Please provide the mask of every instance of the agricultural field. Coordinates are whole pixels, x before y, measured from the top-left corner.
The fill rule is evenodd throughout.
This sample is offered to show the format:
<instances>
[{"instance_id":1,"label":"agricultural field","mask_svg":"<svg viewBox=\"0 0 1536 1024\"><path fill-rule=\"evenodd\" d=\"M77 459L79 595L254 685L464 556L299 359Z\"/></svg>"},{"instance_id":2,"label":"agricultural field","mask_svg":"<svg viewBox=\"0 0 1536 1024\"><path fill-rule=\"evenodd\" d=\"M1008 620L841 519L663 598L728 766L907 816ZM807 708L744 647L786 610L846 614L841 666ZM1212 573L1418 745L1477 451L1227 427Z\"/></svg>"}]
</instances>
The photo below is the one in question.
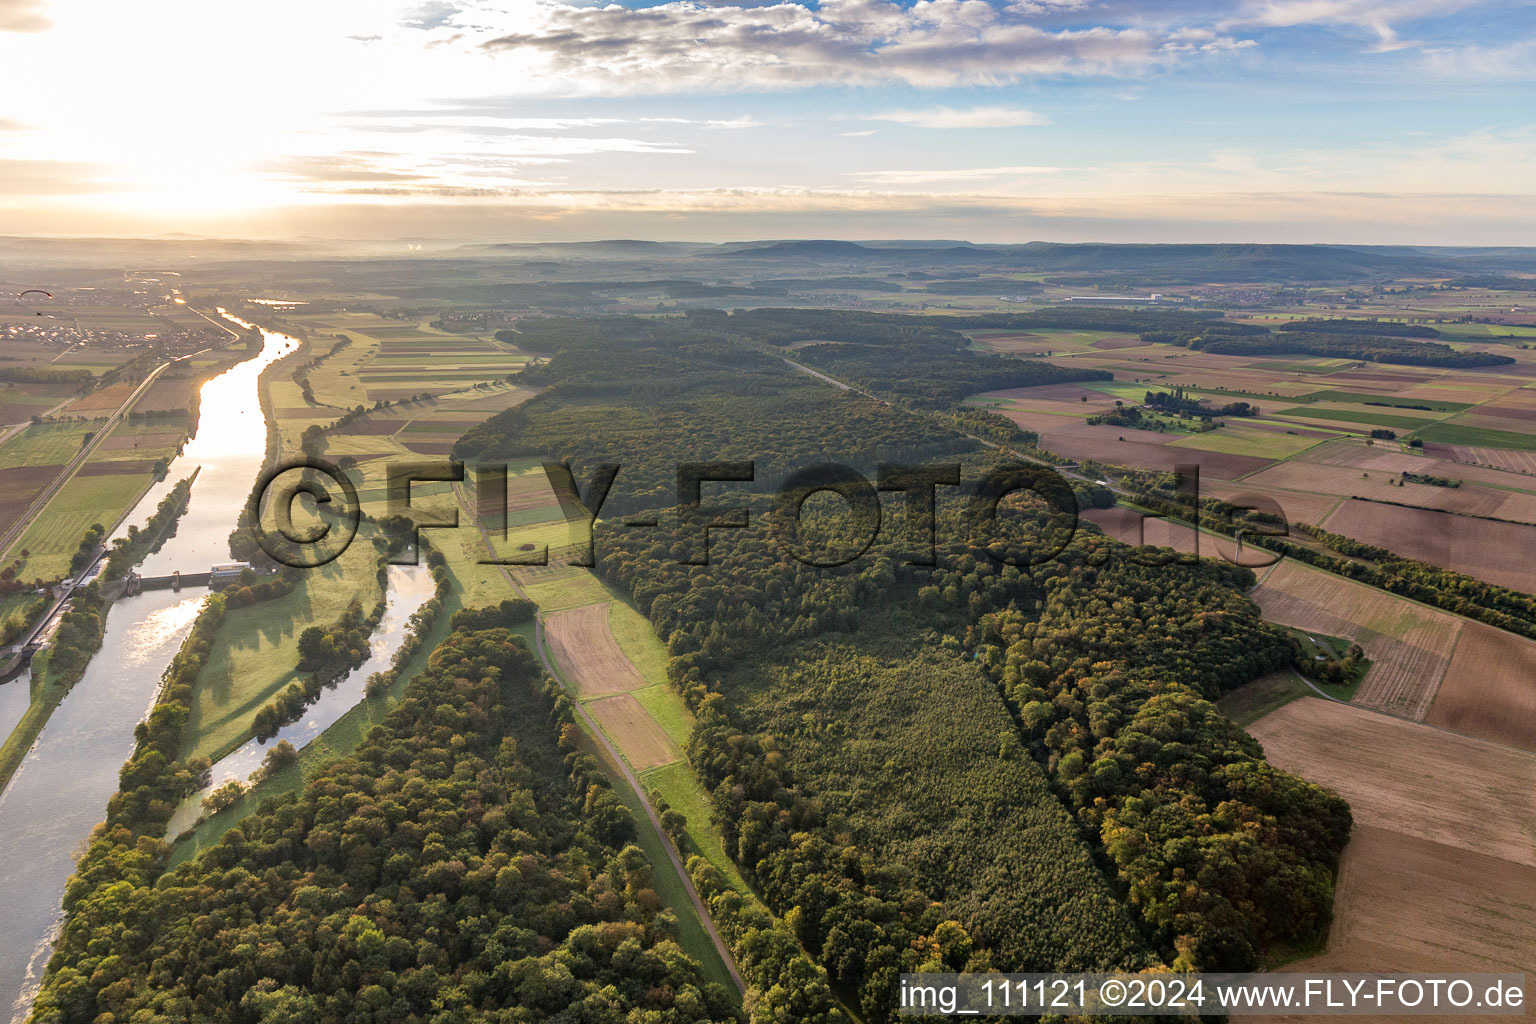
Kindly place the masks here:
<instances>
[{"instance_id":1,"label":"agricultural field","mask_svg":"<svg viewBox=\"0 0 1536 1024\"><path fill-rule=\"evenodd\" d=\"M77 454L94 431L91 425L73 422L33 424L0 446L0 468L27 466L64 465Z\"/></svg>"},{"instance_id":2,"label":"agricultural field","mask_svg":"<svg viewBox=\"0 0 1536 1024\"><path fill-rule=\"evenodd\" d=\"M1107 535L1125 544L1167 548L1179 554L1221 559L1230 563L1260 570L1274 564L1276 556L1273 552L1247 545L1240 550L1233 538L1202 529L1197 537L1193 527L1165 518L1121 506L1105 509L1085 509L1080 512L1080 518L1095 525Z\"/></svg>"},{"instance_id":3,"label":"agricultural field","mask_svg":"<svg viewBox=\"0 0 1536 1024\"><path fill-rule=\"evenodd\" d=\"M1531 971L1536 962L1536 806L1526 797L1536 785L1536 755L1318 698L1301 698L1284 704L1247 727L1277 766L1333 788L1349 801L1355 820L1354 835L1344 854L1335 896L1334 921L1325 952L1286 969L1336 971L1404 970Z\"/></svg>"},{"instance_id":4,"label":"agricultural field","mask_svg":"<svg viewBox=\"0 0 1536 1024\"><path fill-rule=\"evenodd\" d=\"M1287 668L1259 678L1221 697L1216 704L1229 719L1241 726L1247 727L1289 703L1302 698L1314 696L1314 692L1295 671Z\"/></svg>"},{"instance_id":5,"label":"agricultural field","mask_svg":"<svg viewBox=\"0 0 1536 1024\"><path fill-rule=\"evenodd\" d=\"M86 442L90 429L78 423L43 423L31 425L13 434L0 445L0 524L14 524L59 475L63 469L79 452Z\"/></svg>"},{"instance_id":6,"label":"agricultural field","mask_svg":"<svg viewBox=\"0 0 1536 1024\"><path fill-rule=\"evenodd\" d=\"M1536 522L1536 495L1492 487L1469 481L1455 488L1403 480L1401 474L1407 465L1409 472L1436 475L1435 470L1447 468L1427 459L1404 465L1403 461L1413 456L1394 456L1396 468L1383 469L1333 465L1313 460L1310 451L1295 459L1272 465L1242 479L1243 484L1346 498L1356 497L1478 516L1488 516L1520 522ZM1453 465L1448 471L1458 472Z\"/></svg>"},{"instance_id":7,"label":"agricultural field","mask_svg":"<svg viewBox=\"0 0 1536 1024\"><path fill-rule=\"evenodd\" d=\"M1356 703L1422 721L1445 675L1465 620L1285 558L1266 574L1251 595L1270 620L1308 632L1345 638L1359 644L1373 663L1355 697Z\"/></svg>"},{"instance_id":8,"label":"agricultural field","mask_svg":"<svg viewBox=\"0 0 1536 1024\"><path fill-rule=\"evenodd\" d=\"M1265 500L1273 502L1283 513L1288 523L1320 524L1345 499L1338 496L1263 486L1248 479L1236 482L1201 480L1201 496L1246 505L1256 505Z\"/></svg>"},{"instance_id":9,"label":"agricultural field","mask_svg":"<svg viewBox=\"0 0 1536 1024\"><path fill-rule=\"evenodd\" d=\"M1037 328L1029 331L981 330L966 332L978 349L1012 355L1053 355L1113 351L1135 348L1154 348L1145 344L1134 334L1111 332Z\"/></svg>"},{"instance_id":10,"label":"agricultural field","mask_svg":"<svg viewBox=\"0 0 1536 1024\"><path fill-rule=\"evenodd\" d=\"M1436 725L1529 750L1536 750L1536 642L1470 621L1463 628L1449 669L1425 720Z\"/></svg>"},{"instance_id":11,"label":"agricultural field","mask_svg":"<svg viewBox=\"0 0 1536 1024\"><path fill-rule=\"evenodd\" d=\"M1194 434L1172 441L1171 446L1199 452L1225 453L1230 455L1251 456L1280 460L1299 454L1318 444L1330 435L1304 434L1259 424L1250 424L1236 420L1228 420L1221 429Z\"/></svg>"},{"instance_id":12,"label":"agricultural field","mask_svg":"<svg viewBox=\"0 0 1536 1024\"><path fill-rule=\"evenodd\" d=\"M96 389L72 402L61 411L62 415L89 419L109 416L131 396L138 386L136 381L118 381Z\"/></svg>"},{"instance_id":13,"label":"agricultural field","mask_svg":"<svg viewBox=\"0 0 1536 1024\"><path fill-rule=\"evenodd\" d=\"M1441 511L1346 499L1324 521L1311 520L1328 531L1391 550L1397 555L1422 561L1526 593L1536 593L1536 526L1455 515Z\"/></svg>"},{"instance_id":14,"label":"agricultural field","mask_svg":"<svg viewBox=\"0 0 1536 1024\"><path fill-rule=\"evenodd\" d=\"M610 626L611 603L600 603L547 613L544 617L544 626L551 653L565 677L572 681L579 695L584 698L633 690L646 685L638 670L619 647Z\"/></svg>"},{"instance_id":15,"label":"agricultural field","mask_svg":"<svg viewBox=\"0 0 1536 1024\"><path fill-rule=\"evenodd\" d=\"M0 382L0 424L25 424L34 416L47 415L58 407L70 401L77 389L76 385L64 382L20 383Z\"/></svg>"},{"instance_id":16,"label":"agricultural field","mask_svg":"<svg viewBox=\"0 0 1536 1024\"><path fill-rule=\"evenodd\" d=\"M682 760L682 751L656 719L629 692L597 698L586 702L588 712L636 771L642 772Z\"/></svg>"},{"instance_id":17,"label":"agricultural field","mask_svg":"<svg viewBox=\"0 0 1536 1024\"><path fill-rule=\"evenodd\" d=\"M525 366L526 356L488 338L443 332L420 323L388 320L372 314L346 313L313 314L284 312L279 322L299 326L311 335L312 357L328 350L340 337L353 342L336 357L328 358L308 373L317 401L344 409L427 394L435 395L462 390L477 383L501 380Z\"/></svg>"},{"instance_id":18,"label":"agricultural field","mask_svg":"<svg viewBox=\"0 0 1536 1024\"><path fill-rule=\"evenodd\" d=\"M667 575L626 560L605 577L568 562L589 543L584 516L533 458L517 458L492 508L477 507L476 479L415 484L412 511L448 570L441 611L395 682L361 702L230 811L198 822L176 842L171 862L182 865L268 796L293 792L385 718L459 611L525 595L538 611L517 629L571 700L577 723L560 735L599 760L632 814L653 875L624 880L678 913L674 935L718 978L725 975L672 854L700 854L746 905L715 904L723 931L770 923L756 892L782 916L785 956L807 955L838 975L828 1001L860 1006L865 968L823 949L868 952L845 931L827 934L817 903L847 881L839 928L892 929L895 958L941 945L934 921L953 917L999 962L1161 964L1211 938L1162 927L1221 870L1192 878L1153 849L1133 864L1138 830L1212 826L1191 810L1216 791L1187 767L1233 735L1215 714L1170 741L1191 659L1223 687L1269 672L1221 698L1220 710L1262 740L1274 765L1340 791L1354 806L1357 830L1338 877L1333 931L1326 951L1289 945L1311 928L1254 934L1251 947L1267 967L1299 954L1336 969L1519 966L1536 943L1536 808L1536 644L1289 560L1123 506L1084 513L1109 536L1252 565L1257 607L1310 642L1303 657L1360 643L1371 663L1350 702L1328 701L1291 669L1284 632L1257 621L1242 574L1130 572L1117 557L1030 591L1018 576L977 571L927 597L906 572L846 578L848 593L748 568L712 593L708 573ZM1205 497L1273 499L1288 516L1472 573L1536 585L1503 549L1536 539L1536 448L1511 441L1536 419L1536 360L1526 351L1504 372L1395 367L1350 359L1226 356L1146 342L1130 331L971 331L972 348L1109 371L1114 380L989 392L969 399L1039 434L1041 448L1069 458L1156 471L1197 463ZM502 247L482 271L428 270L367 312L314 312L330 264L274 265L267 281L234 293L295 297L258 318L303 334L307 345L264 380L281 457L308 452L344 462L370 516L387 515L385 476L394 465L442 463L464 433L537 394L507 378L533 358L489 337L430 326L508 323L525 314L474 308L508 276L547 276ZM743 440L684 402L654 403L671 388L718 388L719 423L761 433L770 451L833 452L867 422L829 415L808 440L755 408L737 373L683 359L646 381L656 319L635 339L609 325L586 355L618 398L567 400L591 379L549 392L487 450L570 452L584 480L596 450L641 450L641 438L710 456ZM297 635L378 599L376 548L365 538L287 597L231 612L195 689L179 755L216 757L243 742L257 713L297 677ZM165 424L119 427L24 538L37 565L67 557L88 518L123 502L181 436ZM1344 805L1316 789L1276 787L1275 818L1316 814L1263 844L1266 858L1301 843L1295 923L1323 924ZM1058 654L1112 680L1123 641L1164 700L1112 687L1117 722L1087 716L1051 670ZM1086 420L1177 386L1216 405L1243 400L1263 410L1201 432L1200 420L1147 412L1141 430ZM1154 789L1091 759L1073 739L1107 727L1126 743L1157 743L1170 771ZM951 429L938 405L882 409L868 420L872 451L912 425L912 443L947 452ZM21 428L0 447L0 473L61 466L89 426L74 434ZM761 774L752 801L779 800L785 850L772 847L772 803L735 809L726 769ZM929 308L950 293L906 282L857 301ZM156 383L142 409L187 408L194 381L184 376ZM1181 629L1190 655L1159 662L1144 621ZM991 280L955 286L950 310L999 308ZM1140 906L1113 872L1165 886L1166 908ZM107 415L126 384L78 398L68 415ZM658 626L686 603L657 597L652 578L698 598L679 629ZM643 281L603 311L682 312L687 304L636 303ZM1243 882L1217 892L1241 915L1261 893ZM356 264L356 295L372 294L390 272ZM677 847L647 816L647 800L670 807ZM1236 828L1231 862L1248 869L1255 847ZM924 608L867 609L909 589ZM737 615L756 644L735 651L727 627ZM1408 473L1452 477L1460 487L1405 482ZM99 373L105 353L81 350L69 357ZM697 740L684 693L711 725ZM582 351L553 326L550 352ZM1141 610L1113 599L1119 585L1138 590ZM537 379L563 386L558 354ZM1148 480L1090 467L1120 487ZM830 868L794 876L821 849ZM836 401L870 402L796 379ZM558 273L526 294L563 290ZM434 273L461 290L439 300ZM838 337L818 322L795 336ZM202 809L186 803L174 834ZM1098 831L1109 806L1119 833ZM1411 533L1411 551L1387 538Z\"/></svg>"},{"instance_id":19,"label":"agricultural field","mask_svg":"<svg viewBox=\"0 0 1536 1024\"><path fill-rule=\"evenodd\" d=\"M5 558L20 558L21 551L28 551L20 571L25 578L58 579L67 573L70 561L85 531L98 522L109 531L155 481L160 467L174 457L185 436L181 429L119 422L4 553ZM57 458L59 450L78 439L83 444L89 424L45 424L28 428L49 441L34 448L40 458ZM50 472L56 476L63 465L51 465ZM66 431L63 427L80 427L78 431ZM32 497L41 492L41 486L31 492Z\"/></svg>"}]
</instances>

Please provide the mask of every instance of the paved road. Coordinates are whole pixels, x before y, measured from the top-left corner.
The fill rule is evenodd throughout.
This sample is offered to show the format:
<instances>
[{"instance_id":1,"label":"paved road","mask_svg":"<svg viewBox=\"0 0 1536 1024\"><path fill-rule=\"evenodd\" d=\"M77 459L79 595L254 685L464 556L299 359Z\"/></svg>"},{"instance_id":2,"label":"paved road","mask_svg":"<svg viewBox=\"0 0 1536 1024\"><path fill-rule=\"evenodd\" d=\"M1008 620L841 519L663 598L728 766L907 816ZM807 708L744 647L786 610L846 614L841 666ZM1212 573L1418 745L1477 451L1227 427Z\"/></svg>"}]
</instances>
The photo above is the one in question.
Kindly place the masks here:
<instances>
[{"instance_id":1,"label":"paved road","mask_svg":"<svg viewBox=\"0 0 1536 1024\"><path fill-rule=\"evenodd\" d=\"M632 790L656 833L701 922L739 991L744 995L746 987L732 956L695 887L677 850L664 830L643 786L620 753L578 700L572 699L572 705L589 731L603 747ZM536 653L552 678L561 679L547 651L542 613L535 617ZM490 537L479 517L456 484L454 490L455 496L464 512L474 521L488 550L494 551ZM514 579L506 566L497 567L517 597L527 598L527 594Z\"/></svg>"}]
</instances>

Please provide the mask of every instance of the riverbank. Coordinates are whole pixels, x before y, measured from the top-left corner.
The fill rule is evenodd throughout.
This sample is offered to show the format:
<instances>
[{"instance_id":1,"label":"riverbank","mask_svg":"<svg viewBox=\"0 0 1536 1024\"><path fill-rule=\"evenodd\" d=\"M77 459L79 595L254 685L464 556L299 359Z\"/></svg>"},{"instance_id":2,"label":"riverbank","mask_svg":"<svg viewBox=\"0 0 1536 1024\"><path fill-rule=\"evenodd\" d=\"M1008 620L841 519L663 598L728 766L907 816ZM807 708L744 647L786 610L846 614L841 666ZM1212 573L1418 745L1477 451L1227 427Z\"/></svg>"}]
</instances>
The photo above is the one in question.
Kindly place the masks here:
<instances>
[{"instance_id":1,"label":"riverbank","mask_svg":"<svg viewBox=\"0 0 1536 1024\"><path fill-rule=\"evenodd\" d=\"M0 796L0 905L7 907L0 923L0 1020L25 1015L50 952L65 891L76 866L73 859L107 809L109 818L118 813L119 790L136 800L140 785L122 770L139 745L138 732L152 739L166 723L147 714L182 643L208 596L203 592L151 591L115 601L101 646L112 656L93 659L70 691L59 701ZM261 468L266 447L265 424L257 399L256 380L263 370L298 347L296 340L268 331L259 352L202 385L199 425L165 479L145 496L127 519L142 529L153 511L191 466L202 466L174 536L144 559L141 570L147 577L228 560L229 534Z\"/></svg>"},{"instance_id":2,"label":"riverbank","mask_svg":"<svg viewBox=\"0 0 1536 1024\"><path fill-rule=\"evenodd\" d=\"M55 710L83 675L92 657L100 650L110 606L122 588L108 581L104 572L102 581L77 592L76 602L99 603L92 614L76 616L75 609L61 613L69 621L61 625L52 649L39 652L32 658L30 707L0 746L0 793L2 793ZM161 546L185 510L199 469L194 469L192 474L175 485L169 495L162 499L142 530L131 529L120 550L114 550L104 556L110 567L115 558L124 572ZM73 643L66 669L59 671L53 667L59 643ZM109 536L113 534L135 509L125 509Z\"/></svg>"}]
</instances>

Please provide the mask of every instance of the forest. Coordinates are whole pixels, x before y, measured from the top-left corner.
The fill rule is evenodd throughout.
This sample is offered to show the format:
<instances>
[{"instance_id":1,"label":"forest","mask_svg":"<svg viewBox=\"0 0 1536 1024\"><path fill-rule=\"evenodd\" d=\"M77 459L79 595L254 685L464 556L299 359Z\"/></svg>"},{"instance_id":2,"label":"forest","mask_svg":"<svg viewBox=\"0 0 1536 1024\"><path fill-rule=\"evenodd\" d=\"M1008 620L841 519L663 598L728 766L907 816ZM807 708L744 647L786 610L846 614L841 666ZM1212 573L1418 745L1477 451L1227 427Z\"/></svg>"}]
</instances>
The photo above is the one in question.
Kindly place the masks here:
<instances>
[{"instance_id":1,"label":"forest","mask_svg":"<svg viewBox=\"0 0 1536 1024\"><path fill-rule=\"evenodd\" d=\"M1164 411L1207 418L1230 416L1241 417L1256 416L1260 412L1259 408L1243 401L1234 402L1219 406L1207 406L1198 398L1187 395L1182 387L1176 387L1172 392L1150 391L1145 392L1145 404L1152 408Z\"/></svg>"},{"instance_id":2,"label":"forest","mask_svg":"<svg viewBox=\"0 0 1536 1024\"><path fill-rule=\"evenodd\" d=\"M1304 319L1289 321L1279 326L1279 331L1331 334L1346 334L1376 336L1389 335L1395 337L1430 339L1442 337L1439 331L1426 325L1368 320L1328 319Z\"/></svg>"},{"instance_id":3,"label":"forest","mask_svg":"<svg viewBox=\"0 0 1536 1024\"><path fill-rule=\"evenodd\" d=\"M549 362L525 371L522 379L545 389L535 398L492 417L465 434L454 447L454 459L531 457L569 461L580 479L598 464L615 463L622 467L603 509L606 515L675 504L677 500L677 466L680 461L755 460L755 482L741 489L767 492L795 470L830 461L845 463L871 475L879 461L916 462L982 447L951 425L910 415L859 393L835 389L746 344L724 340L713 318L689 316L685 321L620 318L530 321L521 328L518 345L551 354Z\"/></svg>"},{"instance_id":4,"label":"forest","mask_svg":"<svg viewBox=\"0 0 1536 1024\"><path fill-rule=\"evenodd\" d=\"M1119 543L1085 532L1059 554L1027 568L1000 565L976 545L952 549L936 569L907 567L890 551L837 570L815 570L775 554L771 515L761 527L722 538L707 570L671 564L666 540L625 541L601 563L605 574L629 590L668 642L674 678L701 718L689 756L715 796L720 827L771 904L822 943L827 970L859 993L867 1014L882 1020L878 950L923 927L885 912L834 919L839 941L828 948L827 895L850 887L849 860L874 857L942 904L989 963L1003 969L1044 969L1045 948L1056 964L1143 963L1139 942L1170 966L1231 970L1254 965L1272 945L1314 939L1327 924L1336 859L1349 833L1349 809L1335 796L1267 766L1258 747L1209 703L1226 691L1291 661L1294 644L1239 592L1252 580L1246 571L1218 565L1144 567ZM1137 931L1102 906L1074 902L1103 891L1090 871L1064 877L1073 844L1027 814L1011 822L995 781L1023 771L1008 792L1054 794L1092 854L1110 862ZM813 914L800 893L777 888L777 878L805 873L791 840L821 806L834 809L862 850L823 870ZM977 845L991 853L1015 846L1040 852L1004 872L942 870ZM1049 926L1061 931L1044 947L1029 946L1045 906L1059 907ZM960 746L974 762L968 772L942 774ZM977 671L996 685L990 714ZM1049 787L1027 783L1037 766ZM772 828L787 813L792 827Z\"/></svg>"},{"instance_id":5,"label":"forest","mask_svg":"<svg viewBox=\"0 0 1536 1024\"><path fill-rule=\"evenodd\" d=\"M145 837L127 854L141 870L78 898L39 996L34 1019L41 1022L157 1020L530 1022L557 1019L617 1024L737 1020L729 992L707 982L673 938L671 913L660 909L646 857L632 844L633 822L591 757L557 741L570 719L521 639L504 629L455 632L439 646L400 702L351 756L331 763L299 793L268 801L201 856L155 878L165 846Z\"/></svg>"},{"instance_id":6,"label":"forest","mask_svg":"<svg viewBox=\"0 0 1536 1024\"><path fill-rule=\"evenodd\" d=\"M1386 337L1333 334L1286 333L1282 335L1231 337L1208 337L1191 342L1191 346L1213 354L1232 355L1263 355L1296 354L1407 365L1458 368L1512 364L1512 357L1494 353L1459 350L1438 342L1419 342Z\"/></svg>"},{"instance_id":7,"label":"forest","mask_svg":"<svg viewBox=\"0 0 1536 1024\"><path fill-rule=\"evenodd\" d=\"M677 565L683 539L668 528L605 535L598 570L632 595L669 647L671 675L699 719L687 753L714 801L714 820L743 873L827 975L836 993L874 1023L892 1015L896 973L929 965L1038 969L1252 966L1269 946L1313 936L1327 925L1335 860L1348 832L1348 811L1339 799L1266 767L1256 746L1216 712L1208 700L1292 659L1292 643L1238 594L1239 577L1119 567L1125 548L1099 535L1072 542L1068 574L996 563L983 536L957 544L939 568L911 567L908 533L846 567L814 569L785 555L789 526L758 501L747 529L716 532L707 567ZM677 455L746 458L787 468L828 460L861 468L915 451L981 466L979 449L933 416L904 412L790 373L763 353L813 338L845 342L796 348L791 357L873 386L872 370L889 372L881 387L895 393L929 372L931 362L879 358L898 350L956 352L948 332L888 318L775 311L644 324L618 319L529 322L519 328L551 360L531 371L542 395L464 437L461 454L570 456L579 473L606 452L627 453L611 504L638 455L669 459L618 507L670 506ZM1046 678L1008 659L1016 648L993 641L1035 619L1055 586L1068 616L1051 639L1110 630L1091 654L1049 662ZM1191 683L1186 661L1131 672L1139 630L1118 618L1122 571L1147 590L1140 612L1171 625L1205 607L1176 649L1204 672ZM1143 780L1132 763L1117 789L1102 770L1092 795L1072 771L1087 754L1104 761L1093 740L1134 750L1166 749L1158 776ZM1069 532L1029 515L1023 549L1044 560ZM794 1019L833 1018L833 1001L804 997ZM722 931L751 911L720 892ZM1171 830L1167 849L1146 840L1146 817ZM943 535L965 537L973 526L950 511ZM1057 687L1043 702L1062 717L1042 719L1034 689ZM803 971L791 955L767 958L785 975ZM1251 841L1253 823L1275 819L1262 844ZM1083 593L1067 585L1085 571L1098 581ZM1261 883L1283 877L1289 898ZM783 404L792 392L816 412ZM621 442L616 425L629 421L634 434ZM856 365L840 350L870 352ZM772 970L753 982L774 989ZM1247 912L1262 897L1266 914Z\"/></svg>"},{"instance_id":8,"label":"forest","mask_svg":"<svg viewBox=\"0 0 1536 1024\"><path fill-rule=\"evenodd\" d=\"M884 495L881 532L865 556L829 567L789 553L847 539L850 524L824 494L790 510L763 493L790 472L833 461L874 477L880 464L959 462L966 482L993 468L1017 484L1031 474L966 435L954 398L1004 381L1068 379L1048 364L967 353L963 336L918 317L774 310L655 319L620 317L526 319L515 343L544 357L520 377L540 394L463 435L454 456L563 458L580 480L605 461L622 465L603 517L674 505L679 460L755 460L756 482L719 501L750 506L745 527L712 532L708 565L681 565L688 546L675 516L646 531L605 529L598 572L630 595L668 649L668 675L697 719L686 749L727 850L762 905L731 888L697 856L688 868L748 982L751 1020L842 1023L847 1006L870 1024L893 1020L898 974L914 970L1245 969L1325 933L1350 810L1338 796L1268 766L1258 745L1216 709L1215 698L1293 660L1296 643L1242 595L1253 575L1219 563L1153 565L1055 506L993 487L942 487L931 521L909 492ZM577 743L568 697L545 681L523 643L502 627L533 611L521 601L454 616L453 629L379 730L296 793L266 803L200 857L166 872L165 824L177 802L206 782L207 764L179 761L188 700L226 606L214 596L188 637L65 900L68 917L38 1003L40 1022L148 1019L666 1022L737 1019L730 1001L675 944L626 810ZM1077 309L1050 313L1085 323L1188 330L1205 318L1185 313ZM319 672L351 651L363 609L302 643L305 665ZM892 398L893 405L811 378L784 356ZM927 527L938 538L936 560L921 557ZM1073 491L1095 505L1114 495Z\"/></svg>"},{"instance_id":9,"label":"forest","mask_svg":"<svg viewBox=\"0 0 1536 1024\"><path fill-rule=\"evenodd\" d=\"M1333 875L1351 820L1340 798L1267 766L1258 747L1210 703L1227 691L1292 661L1295 642L1241 595L1252 574L1221 565L1145 567L1127 556L1131 549L1031 504L1008 513L1010 565L977 520L979 495L968 492L944 506L938 566L913 565L910 534L894 529L863 557L835 568L812 567L786 554L806 533L834 538L844 526L835 514L814 510L793 525L757 498L746 528L713 533L708 566L678 565L683 539L672 527L607 535L598 571L631 594L668 646L671 677L699 719L687 753L714 801L714 820L742 871L849 1000L872 1022L891 1015L895 973L926 963L1036 969L1100 966L1242 969L1260 962L1269 948L1316 939L1329 921ZM919 410L946 404L937 393L907 403L911 414L791 376L763 354L801 343L789 356L894 395L926 384L936 358L957 352L951 333L919 319L844 312L763 310L642 324L617 318L527 322L519 328L551 361L530 371L545 392L462 439L463 453L578 455L589 463L615 420L631 417L642 452L757 458L781 466L827 460L858 467L916 450L967 462L966 479L994 459ZM1077 309L1062 318L1127 327L1191 326L1203 319L1180 313ZM819 405L810 437L804 410L781 407L788 386ZM704 418L727 394L738 434ZM590 402L620 394L622 406L595 418ZM671 504L669 473L652 492ZM913 527L893 500L890 521ZM740 446L699 443L713 433Z\"/></svg>"}]
</instances>

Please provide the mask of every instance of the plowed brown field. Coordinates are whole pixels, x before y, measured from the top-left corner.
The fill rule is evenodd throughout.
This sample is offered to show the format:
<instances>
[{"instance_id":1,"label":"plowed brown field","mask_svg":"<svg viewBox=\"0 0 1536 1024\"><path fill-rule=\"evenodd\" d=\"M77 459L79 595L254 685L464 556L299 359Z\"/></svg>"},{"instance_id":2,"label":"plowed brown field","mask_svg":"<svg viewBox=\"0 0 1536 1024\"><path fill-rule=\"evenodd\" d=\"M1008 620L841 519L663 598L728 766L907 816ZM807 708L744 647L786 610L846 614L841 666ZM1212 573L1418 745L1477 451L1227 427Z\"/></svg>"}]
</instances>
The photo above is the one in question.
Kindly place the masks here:
<instances>
[{"instance_id":1,"label":"plowed brown field","mask_svg":"<svg viewBox=\"0 0 1536 1024\"><path fill-rule=\"evenodd\" d=\"M1536 527L1449 514L1441 511L1350 500L1343 503L1322 525L1329 531L1392 550L1396 554L1446 568L1499 585L1529 593L1536 593Z\"/></svg>"},{"instance_id":2,"label":"plowed brown field","mask_svg":"<svg viewBox=\"0 0 1536 1024\"><path fill-rule=\"evenodd\" d=\"M544 616L545 633L558 666L584 696L624 692L644 686L646 682L618 645L610 628L610 603L605 602L549 613Z\"/></svg>"},{"instance_id":3,"label":"plowed brown field","mask_svg":"<svg viewBox=\"0 0 1536 1024\"><path fill-rule=\"evenodd\" d=\"M584 706L623 753L635 770L640 771L681 760L682 754L658 724L632 696L626 693L594 700Z\"/></svg>"},{"instance_id":4,"label":"plowed brown field","mask_svg":"<svg viewBox=\"0 0 1536 1024\"><path fill-rule=\"evenodd\" d=\"M1464 628L1446 677L1425 720L1429 723L1536 751L1536 642L1471 621Z\"/></svg>"}]
</instances>

